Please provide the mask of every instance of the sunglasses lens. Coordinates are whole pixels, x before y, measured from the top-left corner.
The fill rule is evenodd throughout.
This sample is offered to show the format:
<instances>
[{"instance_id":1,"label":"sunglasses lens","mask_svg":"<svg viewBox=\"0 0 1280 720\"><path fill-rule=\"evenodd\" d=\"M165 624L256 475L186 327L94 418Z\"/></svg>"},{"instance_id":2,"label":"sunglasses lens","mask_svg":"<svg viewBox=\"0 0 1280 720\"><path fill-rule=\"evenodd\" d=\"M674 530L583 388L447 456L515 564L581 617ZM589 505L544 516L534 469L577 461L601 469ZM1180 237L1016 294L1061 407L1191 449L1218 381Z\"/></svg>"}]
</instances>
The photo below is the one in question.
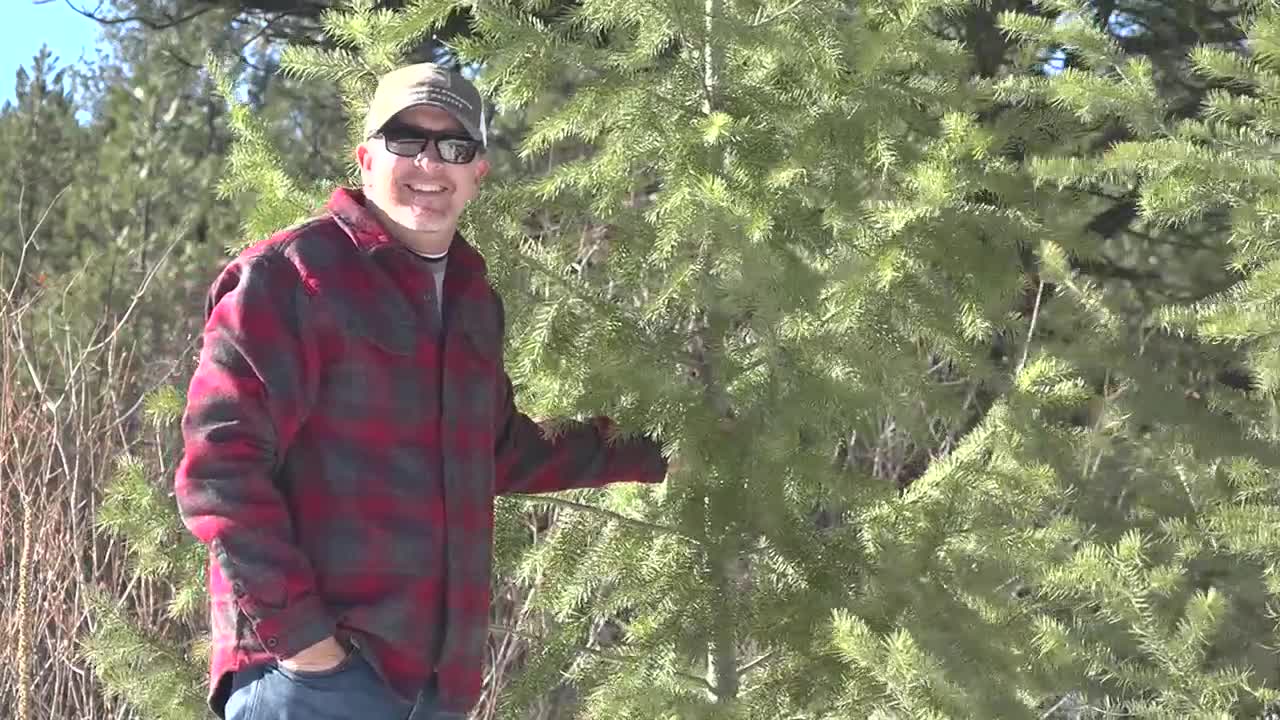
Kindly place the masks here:
<instances>
[{"instance_id":1,"label":"sunglasses lens","mask_svg":"<svg viewBox=\"0 0 1280 720\"><path fill-rule=\"evenodd\" d=\"M387 150L396 155L404 157L417 157L424 149L428 140L420 137L416 138L410 137L397 137L389 135L385 137Z\"/></svg>"},{"instance_id":2,"label":"sunglasses lens","mask_svg":"<svg viewBox=\"0 0 1280 720\"><path fill-rule=\"evenodd\" d=\"M447 163L460 164L468 163L475 157L477 150L477 145L474 141L455 138L443 138L437 141L437 145L442 161Z\"/></svg>"}]
</instances>

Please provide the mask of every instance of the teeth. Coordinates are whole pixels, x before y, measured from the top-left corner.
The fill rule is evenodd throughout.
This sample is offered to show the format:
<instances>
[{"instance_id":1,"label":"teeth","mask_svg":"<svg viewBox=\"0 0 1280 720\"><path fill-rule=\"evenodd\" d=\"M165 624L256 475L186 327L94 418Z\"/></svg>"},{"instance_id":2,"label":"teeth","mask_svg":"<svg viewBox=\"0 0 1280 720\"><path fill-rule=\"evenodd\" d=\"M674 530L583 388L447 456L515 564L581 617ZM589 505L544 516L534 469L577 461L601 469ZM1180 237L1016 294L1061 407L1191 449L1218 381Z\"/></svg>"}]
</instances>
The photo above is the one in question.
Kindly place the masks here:
<instances>
[{"instance_id":1,"label":"teeth","mask_svg":"<svg viewBox=\"0 0 1280 720\"><path fill-rule=\"evenodd\" d=\"M443 192L447 189L442 185L437 184L415 185L410 184L409 187L414 191L427 193L434 192Z\"/></svg>"}]
</instances>

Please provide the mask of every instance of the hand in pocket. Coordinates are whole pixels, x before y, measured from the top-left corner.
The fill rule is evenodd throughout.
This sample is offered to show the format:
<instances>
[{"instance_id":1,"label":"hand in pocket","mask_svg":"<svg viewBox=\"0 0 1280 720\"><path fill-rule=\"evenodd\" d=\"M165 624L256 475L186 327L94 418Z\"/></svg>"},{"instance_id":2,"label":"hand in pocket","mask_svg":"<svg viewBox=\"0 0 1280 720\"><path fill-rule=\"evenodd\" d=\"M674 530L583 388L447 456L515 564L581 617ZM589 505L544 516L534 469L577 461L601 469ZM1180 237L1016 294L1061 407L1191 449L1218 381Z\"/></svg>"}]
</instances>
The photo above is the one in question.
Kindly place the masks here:
<instances>
[{"instance_id":1,"label":"hand in pocket","mask_svg":"<svg viewBox=\"0 0 1280 720\"><path fill-rule=\"evenodd\" d=\"M330 636L290 657L280 661L281 666L290 671L310 673L323 672L333 669L343 662L348 657L348 651L334 637Z\"/></svg>"}]
</instances>

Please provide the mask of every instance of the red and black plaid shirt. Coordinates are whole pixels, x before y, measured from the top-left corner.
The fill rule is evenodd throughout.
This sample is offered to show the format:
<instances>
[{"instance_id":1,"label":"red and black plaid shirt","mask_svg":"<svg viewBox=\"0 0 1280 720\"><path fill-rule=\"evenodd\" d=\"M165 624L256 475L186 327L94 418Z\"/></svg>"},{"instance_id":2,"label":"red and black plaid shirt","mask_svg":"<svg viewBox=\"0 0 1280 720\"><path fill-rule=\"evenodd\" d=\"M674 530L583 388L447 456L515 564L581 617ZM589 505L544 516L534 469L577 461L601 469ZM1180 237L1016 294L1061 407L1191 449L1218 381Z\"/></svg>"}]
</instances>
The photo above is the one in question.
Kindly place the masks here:
<instances>
[{"instance_id":1,"label":"red and black plaid shirt","mask_svg":"<svg viewBox=\"0 0 1280 720\"><path fill-rule=\"evenodd\" d=\"M177 500L184 524L210 548L211 650L210 704L221 715L232 671L292 655L332 634L357 642L394 689L408 701L434 676L444 709L465 713L479 698L488 621L494 495L507 492L543 492L623 481L661 482L667 467L655 443L645 439L609 442L610 422L602 417L547 438L530 418L516 410L503 362L504 315L479 254L459 236L453 242L444 281L443 320L435 314L435 285L428 266L387 235L354 191L338 189L321 217L257 244L229 263L210 290L200 363L192 379L183 424L185 452L175 478Z\"/></svg>"}]
</instances>

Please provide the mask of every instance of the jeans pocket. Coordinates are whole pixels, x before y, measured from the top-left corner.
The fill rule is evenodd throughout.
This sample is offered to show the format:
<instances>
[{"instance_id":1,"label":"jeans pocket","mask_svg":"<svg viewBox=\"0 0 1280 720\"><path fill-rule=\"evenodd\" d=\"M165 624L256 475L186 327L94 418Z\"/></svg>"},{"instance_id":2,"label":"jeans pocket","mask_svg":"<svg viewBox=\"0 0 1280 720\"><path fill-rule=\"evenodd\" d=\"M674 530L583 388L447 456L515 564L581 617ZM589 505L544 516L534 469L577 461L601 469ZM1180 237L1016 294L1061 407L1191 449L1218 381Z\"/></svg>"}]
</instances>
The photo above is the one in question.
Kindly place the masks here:
<instances>
[{"instance_id":1,"label":"jeans pocket","mask_svg":"<svg viewBox=\"0 0 1280 720\"><path fill-rule=\"evenodd\" d=\"M223 711L226 720L251 720L258 714L257 709L262 701L262 687L263 667L245 669L234 674L231 691Z\"/></svg>"}]
</instances>

